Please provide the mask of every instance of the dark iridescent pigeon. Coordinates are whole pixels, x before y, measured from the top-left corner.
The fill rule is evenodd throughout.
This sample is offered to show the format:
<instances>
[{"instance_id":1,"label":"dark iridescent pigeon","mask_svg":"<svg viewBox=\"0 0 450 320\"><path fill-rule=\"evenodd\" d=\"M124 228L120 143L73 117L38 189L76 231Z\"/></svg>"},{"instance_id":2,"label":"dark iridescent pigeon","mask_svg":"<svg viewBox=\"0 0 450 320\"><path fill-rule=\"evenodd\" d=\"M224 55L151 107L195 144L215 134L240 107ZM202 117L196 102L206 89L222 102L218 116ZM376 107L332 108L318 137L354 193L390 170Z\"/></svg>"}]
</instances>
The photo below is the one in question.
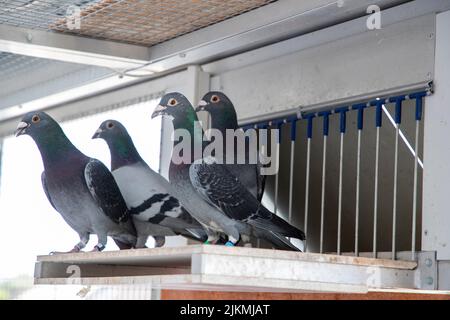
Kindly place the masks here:
<instances>
[{"instance_id":1,"label":"dark iridescent pigeon","mask_svg":"<svg viewBox=\"0 0 450 320\"><path fill-rule=\"evenodd\" d=\"M219 130L222 134L224 141L226 140L226 129L241 130L238 125L237 116L234 106L230 99L222 92L213 91L208 93L202 98L195 112L206 111L211 115L211 128ZM245 164L237 164L237 160L238 156L235 148L235 164L230 164L226 167L235 175L238 176L242 184L261 202L264 190L265 176L260 175L260 164L250 164L249 148L247 147L245 151ZM226 141L226 143L234 143L234 141Z\"/></svg>"},{"instance_id":2,"label":"dark iridescent pigeon","mask_svg":"<svg viewBox=\"0 0 450 320\"><path fill-rule=\"evenodd\" d=\"M72 144L56 121L44 112L30 112L23 117L14 135L18 136L26 134L32 137L40 151L44 166L44 171L41 176L43 188L47 197L53 208L61 214L63 218L79 235L80 241L70 252L79 252L84 248L89 240L90 234L97 234L98 242L93 251L101 251L105 248L107 241L107 236L111 236L116 242L120 248L130 248L136 245L136 232L131 220L127 206L111 173L102 162L84 155Z\"/></svg>"},{"instance_id":3,"label":"dark iridescent pigeon","mask_svg":"<svg viewBox=\"0 0 450 320\"><path fill-rule=\"evenodd\" d=\"M203 242L207 240L207 236L202 226L180 205L178 200L173 196L169 182L160 175L151 169L138 153L133 142L126 129L120 122L113 120L105 120L92 137L104 139L108 145L111 155L111 171L130 210L138 235L138 248L144 244L149 236L153 236L158 246L162 246L164 242L164 236L182 235L195 240Z\"/></svg>"},{"instance_id":4,"label":"dark iridescent pigeon","mask_svg":"<svg viewBox=\"0 0 450 320\"><path fill-rule=\"evenodd\" d=\"M304 233L273 214L261 205L248 189L242 186L238 179L227 169L226 165L217 165L208 159L208 163L203 162L202 155L195 152L199 145L202 152L202 143L203 133L197 122L197 116L189 101L181 93L169 93L164 96L152 115L152 119L159 115L166 115L171 117L174 128L178 133L186 132L190 133L190 153L183 156L183 161L179 161L176 153L172 153L172 159L169 170L169 180L174 190L174 194L186 209L190 211L195 218L204 225L207 231L212 230L225 233L229 238L229 245L235 245L241 235L252 236L265 239L279 249L298 250L286 237L304 239ZM177 147L178 142L174 140L174 148Z\"/></svg>"}]
</instances>

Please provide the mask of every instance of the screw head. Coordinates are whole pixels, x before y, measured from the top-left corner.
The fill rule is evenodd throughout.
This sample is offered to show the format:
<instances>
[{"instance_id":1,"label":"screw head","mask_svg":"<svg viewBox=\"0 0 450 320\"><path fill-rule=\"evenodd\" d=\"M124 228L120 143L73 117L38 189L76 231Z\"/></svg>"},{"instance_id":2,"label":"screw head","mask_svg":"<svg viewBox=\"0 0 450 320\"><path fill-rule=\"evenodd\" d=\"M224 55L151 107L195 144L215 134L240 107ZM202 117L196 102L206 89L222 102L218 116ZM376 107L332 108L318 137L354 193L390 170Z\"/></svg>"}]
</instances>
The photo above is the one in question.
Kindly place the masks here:
<instances>
[{"instance_id":1,"label":"screw head","mask_svg":"<svg viewBox=\"0 0 450 320\"><path fill-rule=\"evenodd\" d=\"M433 285L434 280L433 279L432 277L427 277L426 280L427 285Z\"/></svg>"},{"instance_id":2,"label":"screw head","mask_svg":"<svg viewBox=\"0 0 450 320\"><path fill-rule=\"evenodd\" d=\"M28 42L31 42L33 38L33 37L31 33L27 33L27 34L26 38Z\"/></svg>"},{"instance_id":3,"label":"screw head","mask_svg":"<svg viewBox=\"0 0 450 320\"><path fill-rule=\"evenodd\" d=\"M431 259L430 260L429 258L425 260L425 264L427 267L431 267L433 263Z\"/></svg>"}]
</instances>

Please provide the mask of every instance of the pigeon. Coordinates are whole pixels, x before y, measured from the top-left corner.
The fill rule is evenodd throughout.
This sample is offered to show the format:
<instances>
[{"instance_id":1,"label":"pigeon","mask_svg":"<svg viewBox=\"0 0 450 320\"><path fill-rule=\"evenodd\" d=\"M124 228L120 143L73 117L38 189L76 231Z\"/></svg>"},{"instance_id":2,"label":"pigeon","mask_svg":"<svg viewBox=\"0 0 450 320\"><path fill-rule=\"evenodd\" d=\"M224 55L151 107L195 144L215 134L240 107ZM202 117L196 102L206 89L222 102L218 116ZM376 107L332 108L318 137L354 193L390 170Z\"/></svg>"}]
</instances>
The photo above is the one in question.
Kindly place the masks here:
<instances>
[{"instance_id":1,"label":"pigeon","mask_svg":"<svg viewBox=\"0 0 450 320\"><path fill-rule=\"evenodd\" d=\"M195 111L186 97L179 93L169 93L164 96L152 114L152 118L162 115L171 117L175 131L187 131L190 135L191 152L187 156L183 154L183 161L179 161L177 155L173 152L169 170L169 180L174 189L174 194L186 208L207 230L208 236L212 236L208 231L212 230L225 233L228 237L226 245L233 246L240 240L240 236L263 238L279 248L289 250L300 250L285 237L292 237L304 240L304 233L270 212L259 203L255 196L251 194L249 190L240 183L239 179L228 170L226 165L218 165L214 159L204 159L195 152L197 144L204 148L203 134L201 129L195 128L196 124L200 128ZM179 144L174 140L174 148Z\"/></svg>"},{"instance_id":2,"label":"pigeon","mask_svg":"<svg viewBox=\"0 0 450 320\"><path fill-rule=\"evenodd\" d=\"M78 150L66 136L57 122L44 112L30 112L23 117L16 130L15 136L28 135L34 140L41 154L44 167L41 177L42 185L48 200L55 210L59 212L68 225L78 233L80 240L70 252L79 252L85 247L89 240L91 234L97 234L98 242L92 251L102 251L107 243L107 236L111 236L121 249L134 247L136 243L136 232L130 217L129 211L117 185L111 173L103 163L96 159L88 157Z\"/></svg>"},{"instance_id":3,"label":"pigeon","mask_svg":"<svg viewBox=\"0 0 450 320\"><path fill-rule=\"evenodd\" d=\"M226 138L226 129L241 130L238 125L237 116L233 103L231 101L223 92L212 91L205 94L199 103L196 112L205 111L209 113L211 118L211 128L219 130L222 134L224 142ZM246 147L245 152L245 164L237 164L237 148L235 148L235 160L234 164L230 164L226 167L235 175L238 176L243 185L261 202L263 196L265 180L265 176L260 175L261 163L253 164L249 164L250 156L249 148ZM234 141L226 141L226 143L234 143Z\"/></svg>"},{"instance_id":4,"label":"pigeon","mask_svg":"<svg viewBox=\"0 0 450 320\"><path fill-rule=\"evenodd\" d=\"M138 247L142 247L149 235L155 237L156 246L162 246L164 242L164 236L182 235L188 238L202 242L208 239L203 227L180 205L179 200L172 196L171 186L167 180L151 169L138 153L132 140L126 129L120 122L113 120L106 120L99 127L92 138L101 138L107 142L111 155L111 170L131 213L138 235Z\"/></svg>"}]
</instances>

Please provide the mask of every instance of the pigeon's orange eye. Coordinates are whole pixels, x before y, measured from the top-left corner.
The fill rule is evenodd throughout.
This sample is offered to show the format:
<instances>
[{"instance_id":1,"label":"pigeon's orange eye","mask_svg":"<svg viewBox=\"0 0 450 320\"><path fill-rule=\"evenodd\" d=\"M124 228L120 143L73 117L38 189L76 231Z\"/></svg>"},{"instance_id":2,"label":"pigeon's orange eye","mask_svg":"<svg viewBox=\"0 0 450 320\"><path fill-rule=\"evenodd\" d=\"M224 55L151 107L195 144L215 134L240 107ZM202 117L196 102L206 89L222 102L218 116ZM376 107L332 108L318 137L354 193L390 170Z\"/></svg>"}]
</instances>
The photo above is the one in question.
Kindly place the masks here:
<instances>
[{"instance_id":1,"label":"pigeon's orange eye","mask_svg":"<svg viewBox=\"0 0 450 320\"><path fill-rule=\"evenodd\" d=\"M108 129L112 129L114 126L115 125L111 122L109 122L108 124L107 122L107 127Z\"/></svg>"},{"instance_id":2,"label":"pigeon's orange eye","mask_svg":"<svg viewBox=\"0 0 450 320\"><path fill-rule=\"evenodd\" d=\"M178 102L176 99L172 98L168 101L168 105L171 106L175 106L179 103Z\"/></svg>"},{"instance_id":3,"label":"pigeon's orange eye","mask_svg":"<svg viewBox=\"0 0 450 320\"><path fill-rule=\"evenodd\" d=\"M211 102L216 103L220 101L220 99L217 95L213 95L211 98Z\"/></svg>"},{"instance_id":4,"label":"pigeon's orange eye","mask_svg":"<svg viewBox=\"0 0 450 320\"><path fill-rule=\"evenodd\" d=\"M40 117L38 115L34 115L32 118L32 122L34 123L38 123L40 121Z\"/></svg>"}]
</instances>

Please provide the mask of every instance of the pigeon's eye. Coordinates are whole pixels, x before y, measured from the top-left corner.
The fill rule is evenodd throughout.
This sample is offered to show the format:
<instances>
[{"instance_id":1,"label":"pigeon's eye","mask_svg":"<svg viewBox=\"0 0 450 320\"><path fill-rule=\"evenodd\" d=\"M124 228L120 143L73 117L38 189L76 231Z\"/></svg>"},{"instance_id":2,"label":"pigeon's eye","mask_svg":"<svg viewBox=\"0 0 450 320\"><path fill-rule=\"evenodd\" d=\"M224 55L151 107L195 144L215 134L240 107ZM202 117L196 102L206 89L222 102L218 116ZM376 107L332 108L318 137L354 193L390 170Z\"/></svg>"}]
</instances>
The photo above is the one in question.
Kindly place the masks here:
<instances>
[{"instance_id":1,"label":"pigeon's eye","mask_svg":"<svg viewBox=\"0 0 450 320\"><path fill-rule=\"evenodd\" d=\"M34 115L32 118L32 122L34 123L38 123L40 121L40 117L38 115Z\"/></svg>"},{"instance_id":2,"label":"pigeon's eye","mask_svg":"<svg viewBox=\"0 0 450 320\"><path fill-rule=\"evenodd\" d=\"M171 106L175 106L179 103L178 102L176 99L172 98L168 101L168 105Z\"/></svg>"},{"instance_id":3,"label":"pigeon's eye","mask_svg":"<svg viewBox=\"0 0 450 320\"><path fill-rule=\"evenodd\" d=\"M213 95L211 98L211 102L216 103L220 101L220 99L217 95Z\"/></svg>"},{"instance_id":4,"label":"pigeon's eye","mask_svg":"<svg viewBox=\"0 0 450 320\"><path fill-rule=\"evenodd\" d=\"M112 129L114 126L115 125L111 122L109 122L108 124L107 122L107 127L108 129Z\"/></svg>"}]
</instances>

